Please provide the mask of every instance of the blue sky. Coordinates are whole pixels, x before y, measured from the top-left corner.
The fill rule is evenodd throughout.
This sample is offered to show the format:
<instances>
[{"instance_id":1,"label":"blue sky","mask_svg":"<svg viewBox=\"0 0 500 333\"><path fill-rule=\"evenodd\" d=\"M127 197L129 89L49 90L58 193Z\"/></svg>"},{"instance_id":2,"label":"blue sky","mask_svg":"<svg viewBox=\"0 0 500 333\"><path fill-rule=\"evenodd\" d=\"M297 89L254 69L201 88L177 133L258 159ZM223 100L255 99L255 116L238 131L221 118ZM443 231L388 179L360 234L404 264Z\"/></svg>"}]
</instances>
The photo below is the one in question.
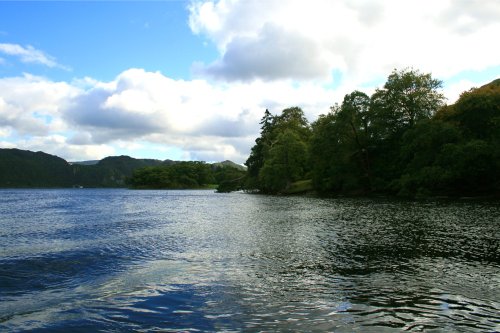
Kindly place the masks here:
<instances>
[{"instance_id":1,"label":"blue sky","mask_svg":"<svg viewBox=\"0 0 500 333\"><path fill-rule=\"evenodd\" d=\"M463 90L484 84L500 76L500 45L494 42L500 34L500 3L496 0L339 0L286 1L270 0L187 0L183 1L108 1L0 2L0 146L43 151L71 160L97 159L110 155L126 154L134 157L214 161L230 159L243 164L259 132L258 121L267 107L275 114L290 106L301 106L311 121L356 88L370 94L383 83L392 70L410 67L426 72L443 81L443 92L452 104Z\"/></svg>"},{"instance_id":2,"label":"blue sky","mask_svg":"<svg viewBox=\"0 0 500 333\"><path fill-rule=\"evenodd\" d=\"M1 75L15 75L25 69L36 75L46 75L55 80L70 80L75 77L89 76L99 80L112 80L118 73L128 68L142 68L148 71L159 71L172 78L190 78L192 63L205 59L215 59L218 53L213 44L204 43L204 38L193 34L188 25L188 1L118 2L78 2L74 1L60 2L21 2L0 2L1 42L25 45L30 45L56 58L61 67L51 68L15 63L0 68Z\"/></svg>"}]
</instances>

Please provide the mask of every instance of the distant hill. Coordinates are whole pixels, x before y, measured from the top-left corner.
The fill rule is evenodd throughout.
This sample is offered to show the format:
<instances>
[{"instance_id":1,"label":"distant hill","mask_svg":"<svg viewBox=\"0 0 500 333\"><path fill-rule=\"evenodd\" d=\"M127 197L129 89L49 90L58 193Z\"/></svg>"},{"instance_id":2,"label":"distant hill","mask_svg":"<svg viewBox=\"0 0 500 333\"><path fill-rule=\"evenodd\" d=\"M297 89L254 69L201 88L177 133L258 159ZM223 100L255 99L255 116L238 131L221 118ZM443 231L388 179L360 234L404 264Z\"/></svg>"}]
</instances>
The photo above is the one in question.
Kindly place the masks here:
<instances>
[{"instance_id":1,"label":"distant hill","mask_svg":"<svg viewBox=\"0 0 500 333\"><path fill-rule=\"evenodd\" d=\"M107 157L92 165L86 165L72 164L75 185L86 187L122 187L126 186L126 181L128 177L131 177L134 170L140 168L160 165L163 161L151 159L137 159L127 156L114 156L110 157Z\"/></svg>"},{"instance_id":2,"label":"distant hill","mask_svg":"<svg viewBox=\"0 0 500 333\"><path fill-rule=\"evenodd\" d=\"M59 157L41 152L35 152L17 149L0 149L0 187L7 188L14 187L33 188L81 187L127 187L127 182L132 176L135 170L148 167L170 166L181 162L180 161L148 159L137 159L127 156L110 156L98 161L68 162ZM213 165L228 166L241 170L242 166L230 161L224 161Z\"/></svg>"},{"instance_id":3,"label":"distant hill","mask_svg":"<svg viewBox=\"0 0 500 333\"><path fill-rule=\"evenodd\" d=\"M245 166L238 164L228 160L224 160L226 161L214 163L212 164L214 167L227 166L232 167L241 171L246 171L247 169Z\"/></svg>"},{"instance_id":4,"label":"distant hill","mask_svg":"<svg viewBox=\"0 0 500 333\"><path fill-rule=\"evenodd\" d=\"M72 185L73 174L71 166L62 158L42 152L34 152L16 149L0 149L0 187L68 187Z\"/></svg>"},{"instance_id":5,"label":"distant hill","mask_svg":"<svg viewBox=\"0 0 500 333\"><path fill-rule=\"evenodd\" d=\"M75 165L94 165L98 163L100 161L98 160L89 160L87 161L78 161L68 162L69 164L73 165L77 164Z\"/></svg>"}]
</instances>

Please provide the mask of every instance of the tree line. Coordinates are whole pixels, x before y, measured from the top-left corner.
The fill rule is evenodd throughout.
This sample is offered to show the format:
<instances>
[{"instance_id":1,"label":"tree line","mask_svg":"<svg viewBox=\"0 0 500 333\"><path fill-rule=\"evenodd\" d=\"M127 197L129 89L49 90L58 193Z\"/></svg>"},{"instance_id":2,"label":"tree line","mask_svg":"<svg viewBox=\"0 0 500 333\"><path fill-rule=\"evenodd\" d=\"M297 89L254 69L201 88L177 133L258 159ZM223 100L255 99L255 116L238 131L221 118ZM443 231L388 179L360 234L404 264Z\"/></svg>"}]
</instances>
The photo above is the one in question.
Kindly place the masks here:
<instances>
[{"instance_id":1,"label":"tree line","mask_svg":"<svg viewBox=\"0 0 500 333\"><path fill-rule=\"evenodd\" d=\"M153 166L136 169L128 180L128 184L133 188L140 189L198 189L215 188L219 192L227 192L240 190L243 188L246 171L231 164L224 163L208 164L204 162L194 161L184 161L166 165Z\"/></svg>"},{"instance_id":2,"label":"tree line","mask_svg":"<svg viewBox=\"0 0 500 333\"><path fill-rule=\"evenodd\" d=\"M456 196L499 195L500 189L500 78L482 87L463 92L455 104L446 106L444 95L439 91L443 83L427 74L411 69L393 70L382 88L377 89L371 96L357 90L345 96L342 103L332 106L329 113L321 116L311 124L305 118L303 110L297 107L286 108L277 116L266 110L260 123L261 131L246 162L247 172L246 189L266 193L285 193L299 181L310 180L310 189L322 194L337 194L364 195L372 193L390 194L411 197L437 195Z\"/></svg>"}]
</instances>

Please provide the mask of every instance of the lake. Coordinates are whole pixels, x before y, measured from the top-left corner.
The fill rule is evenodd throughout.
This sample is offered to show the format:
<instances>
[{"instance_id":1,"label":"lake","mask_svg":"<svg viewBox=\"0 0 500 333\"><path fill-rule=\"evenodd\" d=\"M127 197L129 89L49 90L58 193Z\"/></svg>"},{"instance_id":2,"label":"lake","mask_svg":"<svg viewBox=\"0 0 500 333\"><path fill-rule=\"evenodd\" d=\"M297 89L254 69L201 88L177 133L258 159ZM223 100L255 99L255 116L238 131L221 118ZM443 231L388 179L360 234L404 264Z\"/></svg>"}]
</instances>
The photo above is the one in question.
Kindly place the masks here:
<instances>
[{"instance_id":1,"label":"lake","mask_svg":"<svg viewBox=\"0 0 500 333\"><path fill-rule=\"evenodd\" d=\"M210 191L137 191L117 189L0 190L0 332L152 332L286 331L349 332L500 332L500 203L471 201L411 202L386 199L327 199L308 197L277 197L239 193L217 194Z\"/></svg>"}]
</instances>

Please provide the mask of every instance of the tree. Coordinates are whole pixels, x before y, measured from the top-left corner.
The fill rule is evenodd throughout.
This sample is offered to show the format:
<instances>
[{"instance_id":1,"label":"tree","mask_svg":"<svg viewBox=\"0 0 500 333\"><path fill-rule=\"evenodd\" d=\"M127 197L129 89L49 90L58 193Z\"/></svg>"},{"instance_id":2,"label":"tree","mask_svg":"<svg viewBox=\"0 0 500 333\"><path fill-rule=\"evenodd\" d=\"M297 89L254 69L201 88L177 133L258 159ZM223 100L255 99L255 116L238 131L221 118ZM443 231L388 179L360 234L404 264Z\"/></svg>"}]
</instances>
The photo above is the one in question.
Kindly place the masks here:
<instances>
[{"instance_id":1,"label":"tree","mask_svg":"<svg viewBox=\"0 0 500 333\"><path fill-rule=\"evenodd\" d=\"M180 162L169 165L163 165L159 166L142 168L135 170L129 181L132 186L138 188L169 188L173 189L180 188L197 188L204 187L209 184L213 184L215 181L211 166L203 162L190 161L188 162Z\"/></svg>"},{"instance_id":2,"label":"tree","mask_svg":"<svg viewBox=\"0 0 500 333\"><path fill-rule=\"evenodd\" d=\"M321 192L338 191L342 189L342 174L344 173L342 170L343 163L342 158L344 155L341 150L343 144L341 131L336 121L336 115L340 107L336 105L332 107L330 112L326 115L320 115L318 119L312 124L312 136L310 144L310 161L312 169L312 179L314 188Z\"/></svg>"},{"instance_id":3,"label":"tree","mask_svg":"<svg viewBox=\"0 0 500 333\"><path fill-rule=\"evenodd\" d=\"M402 175L391 183L392 190L402 196L408 196L410 197L421 194L448 194L450 187L450 183L455 177L455 171L452 164L442 165L444 164L436 162L444 157L446 153L444 147L459 143L462 139L461 134L457 127L452 124L433 119L421 122L411 129L405 132L401 140L398 165L402 168Z\"/></svg>"},{"instance_id":4,"label":"tree","mask_svg":"<svg viewBox=\"0 0 500 333\"><path fill-rule=\"evenodd\" d=\"M251 190L256 189L263 192L277 192L289 186L290 182L300 179L305 176L308 170L307 159L307 147L311 134L310 126L302 110L298 107L292 107L283 110L279 116L272 116L267 109L261 121L261 133L260 137L256 139L256 143L252 148L251 153L245 164L248 166L247 189Z\"/></svg>"},{"instance_id":5,"label":"tree","mask_svg":"<svg viewBox=\"0 0 500 333\"><path fill-rule=\"evenodd\" d=\"M298 107L292 107L283 110L280 116L276 117L274 125L276 127L273 129L274 137L275 138L281 133L287 130L290 130L296 133L301 141L306 142L310 139L311 131L309 123L305 117L304 113L302 109Z\"/></svg>"},{"instance_id":6,"label":"tree","mask_svg":"<svg viewBox=\"0 0 500 333\"><path fill-rule=\"evenodd\" d=\"M215 168L214 173L215 180L218 185L217 190L218 193L236 191L242 189L245 182L246 171L237 169L237 168L227 165L222 165Z\"/></svg>"},{"instance_id":7,"label":"tree","mask_svg":"<svg viewBox=\"0 0 500 333\"><path fill-rule=\"evenodd\" d=\"M259 188L259 173L264 164L265 155L266 155L270 147L272 138L272 133L275 126L275 118L267 108L260 122L261 128L260 136L255 141L256 144L252 147L251 152L246 162L248 176L247 179L247 189L254 189Z\"/></svg>"},{"instance_id":8,"label":"tree","mask_svg":"<svg viewBox=\"0 0 500 333\"><path fill-rule=\"evenodd\" d=\"M480 88L474 88L461 94L457 102L453 105L444 108L435 116L439 119L457 124L461 129L466 137L487 140L500 140L500 79L498 79Z\"/></svg>"},{"instance_id":9,"label":"tree","mask_svg":"<svg viewBox=\"0 0 500 333\"><path fill-rule=\"evenodd\" d=\"M269 193L276 193L286 189L294 182L303 178L307 166L307 148L306 143L302 141L299 135L290 129L286 129L283 133L280 133L276 141L271 148L260 173L259 178L261 185L261 191Z\"/></svg>"},{"instance_id":10,"label":"tree","mask_svg":"<svg viewBox=\"0 0 500 333\"><path fill-rule=\"evenodd\" d=\"M384 189L388 191L392 180L400 178L404 165L399 164L399 152L401 139L406 131L415 127L419 122L430 119L444 103L444 97L438 90L441 86L441 81L432 78L431 74L424 74L412 69L405 69L401 71L394 70L389 76L387 81L382 89L377 89L371 97L370 116L371 137L374 145L372 164L372 169L375 187L380 190Z\"/></svg>"},{"instance_id":11,"label":"tree","mask_svg":"<svg viewBox=\"0 0 500 333\"><path fill-rule=\"evenodd\" d=\"M454 145L448 145L436 163L443 165L447 164L453 172L453 181L449 185L458 193L467 193L471 194L484 193L500 193L500 78L479 88L474 88L463 93L455 104L443 108L435 115L435 120L443 121L458 127L464 140Z\"/></svg>"},{"instance_id":12,"label":"tree","mask_svg":"<svg viewBox=\"0 0 500 333\"><path fill-rule=\"evenodd\" d=\"M322 115L310 126L299 107L286 108L279 116L272 116L267 110L262 122L261 135L257 140L247 164L249 168L249 177L253 175L261 192L284 193L295 182L312 178L312 184L318 192L329 193L365 194L369 192L406 195L405 196L466 194L471 195L500 194L500 79L482 87L465 92L454 105L444 106L444 96L437 90L442 86L440 81L411 68L400 71L393 71L382 88L376 90L371 97L358 91L345 95L342 104L333 106L328 114Z\"/></svg>"},{"instance_id":13,"label":"tree","mask_svg":"<svg viewBox=\"0 0 500 333\"><path fill-rule=\"evenodd\" d=\"M411 69L406 69L401 71L394 70L389 76L387 81L382 89L377 89L371 98L373 115L373 124L379 130L374 133L378 133L380 140L397 133L402 134L406 129L411 128L420 120L428 119L435 114L438 109L444 105L444 95L437 91L442 85L441 81L432 78L431 74L422 74L418 71Z\"/></svg>"},{"instance_id":14,"label":"tree","mask_svg":"<svg viewBox=\"0 0 500 333\"><path fill-rule=\"evenodd\" d=\"M370 138L368 118L370 101L366 94L357 91L345 96L344 100L341 106L336 105L331 108L331 112L325 116L320 116L318 120L312 124L313 132L310 148L310 156L312 167L312 177L315 188L321 192L337 191L346 192L371 190L371 165L369 149L369 142Z\"/></svg>"},{"instance_id":15,"label":"tree","mask_svg":"<svg viewBox=\"0 0 500 333\"><path fill-rule=\"evenodd\" d=\"M364 93L355 90L354 92L345 96L341 107L337 117L337 122L341 123L345 128L345 132L348 139L348 143L352 150L352 157L359 159L359 164L363 170L364 177L366 177L368 187L372 189L373 177L371 169L370 146L371 133L370 122L370 98Z\"/></svg>"}]
</instances>

